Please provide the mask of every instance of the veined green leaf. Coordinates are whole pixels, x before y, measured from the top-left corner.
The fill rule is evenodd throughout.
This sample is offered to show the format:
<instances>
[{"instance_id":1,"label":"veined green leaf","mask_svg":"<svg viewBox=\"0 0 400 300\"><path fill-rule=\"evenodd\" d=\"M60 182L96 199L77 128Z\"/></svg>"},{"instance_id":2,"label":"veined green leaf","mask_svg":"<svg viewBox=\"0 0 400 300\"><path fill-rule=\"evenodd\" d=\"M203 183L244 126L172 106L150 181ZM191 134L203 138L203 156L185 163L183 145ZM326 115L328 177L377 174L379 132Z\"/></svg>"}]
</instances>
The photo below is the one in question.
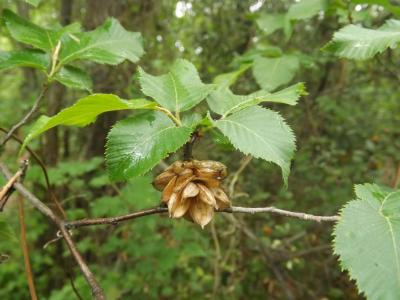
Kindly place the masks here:
<instances>
[{"instance_id":1,"label":"veined green leaf","mask_svg":"<svg viewBox=\"0 0 400 300\"><path fill-rule=\"evenodd\" d=\"M289 126L285 123L283 119L277 112L257 106L253 106L242 110L227 117L214 122L214 125L231 141L232 145L245 154L250 154L257 158L261 158L275 163L281 167L284 181L286 186L290 168L291 161L295 150L295 138Z\"/></svg>"},{"instance_id":2,"label":"veined green leaf","mask_svg":"<svg viewBox=\"0 0 400 300\"><path fill-rule=\"evenodd\" d=\"M286 18L291 20L295 19L299 20L300 19L307 19L312 17L319 13L321 11L325 10L327 4L327 0L303 0L301 1L290 6L290 7L287 13Z\"/></svg>"},{"instance_id":3,"label":"veined green leaf","mask_svg":"<svg viewBox=\"0 0 400 300\"><path fill-rule=\"evenodd\" d=\"M32 6L36 7L40 4L42 0L25 0L25 2L26 2L32 5Z\"/></svg>"},{"instance_id":4,"label":"veined green leaf","mask_svg":"<svg viewBox=\"0 0 400 300\"><path fill-rule=\"evenodd\" d=\"M273 93L263 90L258 91L249 95L236 95L226 88L219 89L211 93L207 99L207 102L212 111L217 113L223 116L223 118L230 114L234 113L245 108L256 105L263 102L269 102L282 103L290 105L296 105L300 96L306 94L304 84L302 83L298 83L296 84L284 89Z\"/></svg>"},{"instance_id":5,"label":"veined green leaf","mask_svg":"<svg viewBox=\"0 0 400 300\"><path fill-rule=\"evenodd\" d=\"M277 58L271 58L259 57L254 60L253 69L253 74L257 82L262 88L266 90L271 91L281 86L290 82L294 77L296 73L299 68L299 61L297 57L293 55L284 55Z\"/></svg>"},{"instance_id":6,"label":"veined green leaf","mask_svg":"<svg viewBox=\"0 0 400 300\"><path fill-rule=\"evenodd\" d=\"M282 28L284 27L284 23L285 15L283 14L265 14L261 16L256 20L258 27L262 30L267 34L271 34L277 30Z\"/></svg>"},{"instance_id":7,"label":"veined green leaf","mask_svg":"<svg viewBox=\"0 0 400 300\"><path fill-rule=\"evenodd\" d=\"M66 33L71 27L67 27L55 30L46 29L35 24L19 16L13 12L9 10L3 10L3 18L6 26L12 37L18 41L24 43L28 44L36 48L43 50L47 52L51 52L56 46L58 41L64 33Z\"/></svg>"},{"instance_id":8,"label":"veined green leaf","mask_svg":"<svg viewBox=\"0 0 400 300\"><path fill-rule=\"evenodd\" d=\"M193 107L205 99L210 92L214 87L214 85L207 84L203 84L193 64L186 60L178 58L172 66L167 74L159 76L154 76L147 73L141 68L139 70L141 88L143 93L148 96L151 97L164 107L172 111L178 112L187 110Z\"/></svg>"},{"instance_id":9,"label":"veined green leaf","mask_svg":"<svg viewBox=\"0 0 400 300\"><path fill-rule=\"evenodd\" d=\"M219 75L215 77L213 82L219 86L219 88L224 88L224 87L228 88L230 86L234 83L235 83L239 76L241 75L253 65L250 63L245 63L240 66L237 70L231 72L220 74Z\"/></svg>"},{"instance_id":10,"label":"veined green leaf","mask_svg":"<svg viewBox=\"0 0 400 300\"><path fill-rule=\"evenodd\" d=\"M363 184L355 187L357 199L346 204L342 210L340 219L335 229L335 236L334 245L335 253L339 255L342 267L347 270L352 278L356 280L359 290L365 294L369 300L379 299L391 300L400 299L400 191L395 191L372 184Z\"/></svg>"},{"instance_id":11,"label":"veined green leaf","mask_svg":"<svg viewBox=\"0 0 400 300\"><path fill-rule=\"evenodd\" d=\"M77 126L82 127L94 122L97 116L105 112L121 110L144 109L154 109L156 103L144 99L124 100L115 95L109 94L94 94L79 100L72 106L61 111L56 115L52 117L42 116L38 119L25 139L23 144L22 149L26 146L29 141L46 131L58 125L73 126Z\"/></svg>"},{"instance_id":12,"label":"veined green leaf","mask_svg":"<svg viewBox=\"0 0 400 300\"><path fill-rule=\"evenodd\" d=\"M113 180L120 180L141 175L150 170L171 152L174 152L189 140L193 129L185 126L178 127L164 114L160 112L147 112L123 120L117 123L109 133L106 149L106 162L110 178Z\"/></svg>"},{"instance_id":13,"label":"veined green leaf","mask_svg":"<svg viewBox=\"0 0 400 300\"><path fill-rule=\"evenodd\" d=\"M0 70L5 69L16 67L30 67L45 70L48 68L49 62L49 58L48 54L35 50L24 50L22 51L4 52L0 52Z\"/></svg>"},{"instance_id":14,"label":"veined green leaf","mask_svg":"<svg viewBox=\"0 0 400 300\"><path fill-rule=\"evenodd\" d=\"M354 25L349 25L341 29L334 34L332 41L327 44L323 49L335 53L337 56L351 59L362 60L368 59L390 47L395 47L400 41L400 21L391 19L378 29L369 29Z\"/></svg>"},{"instance_id":15,"label":"veined green leaf","mask_svg":"<svg viewBox=\"0 0 400 300\"><path fill-rule=\"evenodd\" d=\"M91 60L100 63L115 65L127 60L133 62L137 62L144 52L142 45L142 38L140 33L126 31L116 19L110 18L101 26L90 32L79 33L72 36L68 36L63 40L60 55L60 61L65 64L75 60Z\"/></svg>"},{"instance_id":16,"label":"veined green leaf","mask_svg":"<svg viewBox=\"0 0 400 300\"><path fill-rule=\"evenodd\" d=\"M83 89L88 91L91 92L92 88L92 81L89 75L84 71L78 68L71 66L66 66L61 68L59 72L58 71L54 79L58 81L68 87L76 89Z\"/></svg>"}]
</instances>

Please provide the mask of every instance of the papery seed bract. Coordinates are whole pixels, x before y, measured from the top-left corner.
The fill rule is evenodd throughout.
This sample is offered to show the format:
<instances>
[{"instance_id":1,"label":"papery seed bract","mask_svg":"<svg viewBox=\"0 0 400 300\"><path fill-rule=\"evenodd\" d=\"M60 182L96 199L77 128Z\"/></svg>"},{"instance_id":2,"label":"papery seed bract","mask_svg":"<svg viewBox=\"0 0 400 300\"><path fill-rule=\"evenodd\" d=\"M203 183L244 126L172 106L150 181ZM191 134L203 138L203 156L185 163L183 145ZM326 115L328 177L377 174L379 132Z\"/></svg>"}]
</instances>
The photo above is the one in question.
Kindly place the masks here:
<instances>
[{"instance_id":1,"label":"papery seed bract","mask_svg":"<svg viewBox=\"0 0 400 300\"><path fill-rule=\"evenodd\" d=\"M189 177L183 176L179 176L177 180L176 181L175 185L174 192L180 192L188 183L192 181L195 177L194 175L190 176L187 176Z\"/></svg>"},{"instance_id":2,"label":"papery seed bract","mask_svg":"<svg viewBox=\"0 0 400 300\"><path fill-rule=\"evenodd\" d=\"M209 188L201 184L198 184L199 190L199 199L206 203L214 208L218 208L217 205L216 200L213 194L209 189Z\"/></svg>"},{"instance_id":3,"label":"papery seed bract","mask_svg":"<svg viewBox=\"0 0 400 300\"><path fill-rule=\"evenodd\" d=\"M215 197L216 198L219 209L225 209L230 207L231 205L231 203L228 196L226 194L221 188L210 188L211 191Z\"/></svg>"},{"instance_id":4,"label":"papery seed bract","mask_svg":"<svg viewBox=\"0 0 400 300\"><path fill-rule=\"evenodd\" d=\"M173 172L169 171L165 171L157 176L154 181L153 184L155 187L157 189L161 191L164 189L169 182L175 175Z\"/></svg>"},{"instance_id":5,"label":"papery seed bract","mask_svg":"<svg viewBox=\"0 0 400 300\"><path fill-rule=\"evenodd\" d=\"M212 219L214 212L214 208L206 203L202 201L196 200L198 201L194 201L194 202L189 209L189 211L190 215L195 223L199 224L202 228L209 223Z\"/></svg>"},{"instance_id":6,"label":"papery seed bract","mask_svg":"<svg viewBox=\"0 0 400 300\"><path fill-rule=\"evenodd\" d=\"M194 197L198 195L199 194L199 190L198 186L194 183L193 182L189 182L183 190L182 197L185 198Z\"/></svg>"},{"instance_id":7,"label":"papery seed bract","mask_svg":"<svg viewBox=\"0 0 400 300\"><path fill-rule=\"evenodd\" d=\"M177 178L177 176L174 176L166 186L163 191L162 196L162 200L163 202L167 202L170 198L173 192Z\"/></svg>"}]
</instances>

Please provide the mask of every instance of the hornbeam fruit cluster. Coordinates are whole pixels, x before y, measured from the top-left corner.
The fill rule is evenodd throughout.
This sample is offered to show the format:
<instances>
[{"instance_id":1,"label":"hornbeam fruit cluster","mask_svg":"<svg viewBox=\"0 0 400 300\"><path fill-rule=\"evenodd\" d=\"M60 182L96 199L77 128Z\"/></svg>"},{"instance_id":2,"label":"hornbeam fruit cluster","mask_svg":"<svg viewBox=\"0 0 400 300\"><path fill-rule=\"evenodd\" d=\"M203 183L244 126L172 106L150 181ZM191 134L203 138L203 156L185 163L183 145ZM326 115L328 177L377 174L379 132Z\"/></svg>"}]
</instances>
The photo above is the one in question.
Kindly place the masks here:
<instances>
[{"instance_id":1,"label":"hornbeam fruit cluster","mask_svg":"<svg viewBox=\"0 0 400 300\"><path fill-rule=\"evenodd\" d=\"M203 228L212 220L214 214L214 210L222 210L230 207L231 203L228 197L221 187L221 183L227 174L227 170L226 166L219 162L213 161L204 161L192 160L190 161L176 161L155 178L154 183L155 188L162 191L162 202L167 204L170 217L175 218L179 218L183 217L198 224Z\"/></svg>"}]
</instances>

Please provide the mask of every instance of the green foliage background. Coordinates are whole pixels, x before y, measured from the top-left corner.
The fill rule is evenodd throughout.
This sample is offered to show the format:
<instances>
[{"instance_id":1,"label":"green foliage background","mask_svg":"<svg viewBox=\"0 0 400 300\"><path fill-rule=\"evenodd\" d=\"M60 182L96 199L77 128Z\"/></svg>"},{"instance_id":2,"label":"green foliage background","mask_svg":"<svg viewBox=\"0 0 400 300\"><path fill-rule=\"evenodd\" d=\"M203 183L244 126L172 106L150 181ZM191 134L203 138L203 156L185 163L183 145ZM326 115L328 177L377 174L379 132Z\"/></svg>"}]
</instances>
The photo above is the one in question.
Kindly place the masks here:
<instances>
[{"instance_id":1,"label":"green foliage background","mask_svg":"<svg viewBox=\"0 0 400 300\"><path fill-rule=\"evenodd\" d=\"M175 59L183 58L195 63L203 82L210 83L219 74L236 70L240 63L256 60L257 68L245 70L232 89L235 94L249 94L259 89L256 83L266 88L280 87L282 78L296 82L304 82L309 94L303 97L295 107L274 104L266 106L278 111L284 116L296 135L297 147L287 190L283 186L280 170L276 166L254 158L240 177L235 189L234 206L270 206L325 215L333 215L347 202L354 197L353 184L372 181L391 186L398 180L400 164L400 130L399 51L390 49L367 61L354 61L339 59L321 48L329 42L336 31L352 22L362 23L366 27L378 28L391 18L399 18L399 12L385 1L364 1L329 1L322 14L316 0L312 7L317 11L299 8L293 1L267 1L256 11L257 1L120 1L70 0L30 1L37 9L20 0L0 2L0 9L9 8L38 24L51 27L79 21L86 30L91 30L103 23L106 17L113 16L128 30L143 33L145 53L139 63L148 74L165 74ZM152 216L115 226L73 230L78 246L104 288L109 299L261 299L286 299L360 299L355 286L341 270L331 248L332 226L328 224L317 224L270 215L238 216L239 228L233 225L230 218L219 213L215 219L221 257L218 253L209 226L204 229L182 220L172 220L165 216ZM162 166L156 167L152 174L122 183L111 183L106 175L103 157L105 138L110 127L128 112L114 112L101 117L91 126L81 129L65 127L56 128L31 143L47 162L52 183L67 212L70 219L116 215L157 205L160 195L151 187L152 176L162 170ZM85 300L90 298L87 287L62 243L54 243L43 249L44 244L55 237L55 230L44 217L27 205L26 209L28 237L35 282L41 299L74 299L69 277L73 274L78 289ZM28 299L29 295L18 237L17 204L12 200L0 217L0 299ZM30 108L39 90L42 74L28 69L13 69L0 72L0 126L9 128ZM89 71L94 82L92 90L99 93L114 93L126 99L142 97L136 65L128 62L115 66L101 66L86 61L84 68ZM194 149L195 158L220 160L225 163L232 174L239 168L243 157L216 133L199 140ZM67 90L56 84L41 108L41 114L53 115L86 95L85 91ZM38 196L50 203L41 171L33 162L25 181ZM3 26L0 30L0 49L5 50L21 50L23 46L10 39ZM9 165L17 165L15 161L18 145L10 142L3 156ZM283 71L278 74L267 74L278 57ZM266 13L281 14L262 23L256 20ZM166 164L182 157L182 152L167 158ZM185 5L186 13L178 19L177 8ZM261 30L265 22L273 22L273 29ZM25 137L31 123L18 134ZM220 281L214 282L217 264Z\"/></svg>"}]
</instances>

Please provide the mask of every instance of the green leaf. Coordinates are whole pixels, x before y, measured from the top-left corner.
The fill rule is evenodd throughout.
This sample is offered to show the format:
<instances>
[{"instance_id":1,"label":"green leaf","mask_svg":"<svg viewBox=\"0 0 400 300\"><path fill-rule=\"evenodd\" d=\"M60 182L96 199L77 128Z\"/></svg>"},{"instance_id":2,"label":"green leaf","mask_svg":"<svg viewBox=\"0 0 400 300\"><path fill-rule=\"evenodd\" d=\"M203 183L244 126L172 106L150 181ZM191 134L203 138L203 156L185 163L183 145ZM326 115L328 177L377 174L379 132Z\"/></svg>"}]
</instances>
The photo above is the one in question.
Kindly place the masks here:
<instances>
[{"instance_id":1,"label":"green leaf","mask_svg":"<svg viewBox=\"0 0 400 300\"><path fill-rule=\"evenodd\" d=\"M297 19L297 20L310 18L316 15L321 11L325 10L327 4L327 0L303 0L301 1L290 6L290 7L287 13L286 18L290 20Z\"/></svg>"},{"instance_id":2,"label":"green leaf","mask_svg":"<svg viewBox=\"0 0 400 300\"><path fill-rule=\"evenodd\" d=\"M368 29L355 25L349 25L341 29L334 34L332 41L327 44L323 49L330 51L340 57L359 60L364 60L372 57L378 53L380 53L390 47L395 47L400 41L400 21L391 19L378 29Z\"/></svg>"},{"instance_id":3,"label":"green leaf","mask_svg":"<svg viewBox=\"0 0 400 300\"><path fill-rule=\"evenodd\" d=\"M85 32L67 36L63 41L61 49L60 58L61 63L65 64L75 60L90 60L99 63L115 65L127 60L133 62L137 62L144 52L142 42L141 34L137 32L130 32L124 29L116 19L110 18L101 26L90 32Z\"/></svg>"},{"instance_id":4,"label":"green leaf","mask_svg":"<svg viewBox=\"0 0 400 300\"><path fill-rule=\"evenodd\" d=\"M253 69L253 74L257 82L263 89L271 91L281 86L290 82L294 77L296 73L299 68L299 61L297 57L293 55L284 55L277 58L269 58L259 57L254 60Z\"/></svg>"},{"instance_id":5,"label":"green leaf","mask_svg":"<svg viewBox=\"0 0 400 300\"><path fill-rule=\"evenodd\" d=\"M174 63L167 74L159 76L154 76L147 73L141 68L139 70L139 79L142 91L146 95L153 98L155 100L162 106L172 111L178 112L188 110L196 105L206 98L215 85L203 84L193 64L186 60L182 59L178 59Z\"/></svg>"},{"instance_id":6,"label":"green leaf","mask_svg":"<svg viewBox=\"0 0 400 300\"><path fill-rule=\"evenodd\" d=\"M340 219L334 231L335 238L334 243L335 253L339 255L342 267L347 270L352 278L356 280L359 291L365 293L368 299L380 299L391 300L400 299L400 191L394 191L372 184L356 185L357 199L346 204L342 210Z\"/></svg>"},{"instance_id":7,"label":"green leaf","mask_svg":"<svg viewBox=\"0 0 400 300\"><path fill-rule=\"evenodd\" d=\"M4 217L0 216L0 240L3 242L13 242L17 243L18 241L18 239L15 233L7 222L7 221Z\"/></svg>"},{"instance_id":8,"label":"green leaf","mask_svg":"<svg viewBox=\"0 0 400 300\"><path fill-rule=\"evenodd\" d=\"M106 149L106 162L110 178L113 180L119 180L141 175L152 169L156 165L170 153L174 152L189 140L193 129L185 126L178 127L164 114L160 112L147 112L123 120L117 123L109 133Z\"/></svg>"},{"instance_id":9,"label":"green leaf","mask_svg":"<svg viewBox=\"0 0 400 300\"><path fill-rule=\"evenodd\" d=\"M256 22L260 29L264 31L267 34L271 34L277 30L283 28L284 26L285 15L283 14L264 14L257 19Z\"/></svg>"},{"instance_id":10,"label":"green leaf","mask_svg":"<svg viewBox=\"0 0 400 300\"><path fill-rule=\"evenodd\" d=\"M35 7L38 7L41 1L42 3L42 0L25 0L25 2L30 4L31 5Z\"/></svg>"},{"instance_id":11,"label":"green leaf","mask_svg":"<svg viewBox=\"0 0 400 300\"><path fill-rule=\"evenodd\" d=\"M263 102L269 102L282 103L290 105L296 105L300 96L306 94L304 85L303 83L299 83L274 93L263 90L258 91L249 95L236 95L226 88L220 89L213 91L207 99L207 102L212 111L221 115L224 117L228 115L248 107L256 105Z\"/></svg>"},{"instance_id":12,"label":"green leaf","mask_svg":"<svg viewBox=\"0 0 400 300\"><path fill-rule=\"evenodd\" d=\"M61 111L53 117L41 116L36 122L25 139L23 144L22 149L26 146L29 141L46 131L58 125L73 126L83 127L95 121L96 117L105 112L122 110L143 109L152 109L157 105L153 102L142 99L128 100L130 101L124 100L113 94L93 94L79 100L72 106Z\"/></svg>"},{"instance_id":13,"label":"green leaf","mask_svg":"<svg viewBox=\"0 0 400 300\"><path fill-rule=\"evenodd\" d=\"M390 0L352 0L351 2L355 4L375 4L383 7L390 12L397 15L400 15L400 8L397 3L396 5L392 4Z\"/></svg>"},{"instance_id":14,"label":"green leaf","mask_svg":"<svg viewBox=\"0 0 400 300\"><path fill-rule=\"evenodd\" d=\"M45 70L48 68L49 62L49 56L45 53L35 50L24 50L22 51L4 52L0 52L0 70L5 69L16 67L30 67Z\"/></svg>"},{"instance_id":15,"label":"green leaf","mask_svg":"<svg viewBox=\"0 0 400 300\"><path fill-rule=\"evenodd\" d=\"M49 52L54 49L58 41L61 36L62 32L58 31L49 30L41 27L28 21L9 10L3 10L3 18L6 26L12 37L18 41L24 43L28 44L36 48Z\"/></svg>"},{"instance_id":16,"label":"green leaf","mask_svg":"<svg viewBox=\"0 0 400 300\"><path fill-rule=\"evenodd\" d=\"M240 76L252 66L252 64L248 63L247 63L240 65L240 67L236 70L231 72L220 74L219 75L215 77L213 82L219 86L219 88L229 87L230 86L234 83L235 83L239 76Z\"/></svg>"},{"instance_id":17,"label":"green leaf","mask_svg":"<svg viewBox=\"0 0 400 300\"><path fill-rule=\"evenodd\" d=\"M25 0L25 2L26 2L35 7L36 7L40 4L42 0Z\"/></svg>"},{"instance_id":18,"label":"green leaf","mask_svg":"<svg viewBox=\"0 0 400 300\"><path fill-rule=\"evenodd\" d=\"M232 145L245 154L250 154L257 158L261 158L275 163L281 167L285 185L287 185L287 178L289 174L291 161L295 150L295 138L289 126L285 123L283 119L277 112L257 106L253 106L242 110L227 117L214 122L214 125L231 141Z\"/></svg>"},{"instance_id":19,"label":"green leaf","mask_svg":"<svg viewBox=\"0 0 400 300\"><path fill-rule=\"evenodd\" d=\"M68 87L76 89L82 89L86 90L90 92L92 91L92 81L89 75L84 71L78 68L71 66L66 66L62 68L61 68L59 72L56 73L55 80L56 80Z\"/></svg>"}]
</instances>

